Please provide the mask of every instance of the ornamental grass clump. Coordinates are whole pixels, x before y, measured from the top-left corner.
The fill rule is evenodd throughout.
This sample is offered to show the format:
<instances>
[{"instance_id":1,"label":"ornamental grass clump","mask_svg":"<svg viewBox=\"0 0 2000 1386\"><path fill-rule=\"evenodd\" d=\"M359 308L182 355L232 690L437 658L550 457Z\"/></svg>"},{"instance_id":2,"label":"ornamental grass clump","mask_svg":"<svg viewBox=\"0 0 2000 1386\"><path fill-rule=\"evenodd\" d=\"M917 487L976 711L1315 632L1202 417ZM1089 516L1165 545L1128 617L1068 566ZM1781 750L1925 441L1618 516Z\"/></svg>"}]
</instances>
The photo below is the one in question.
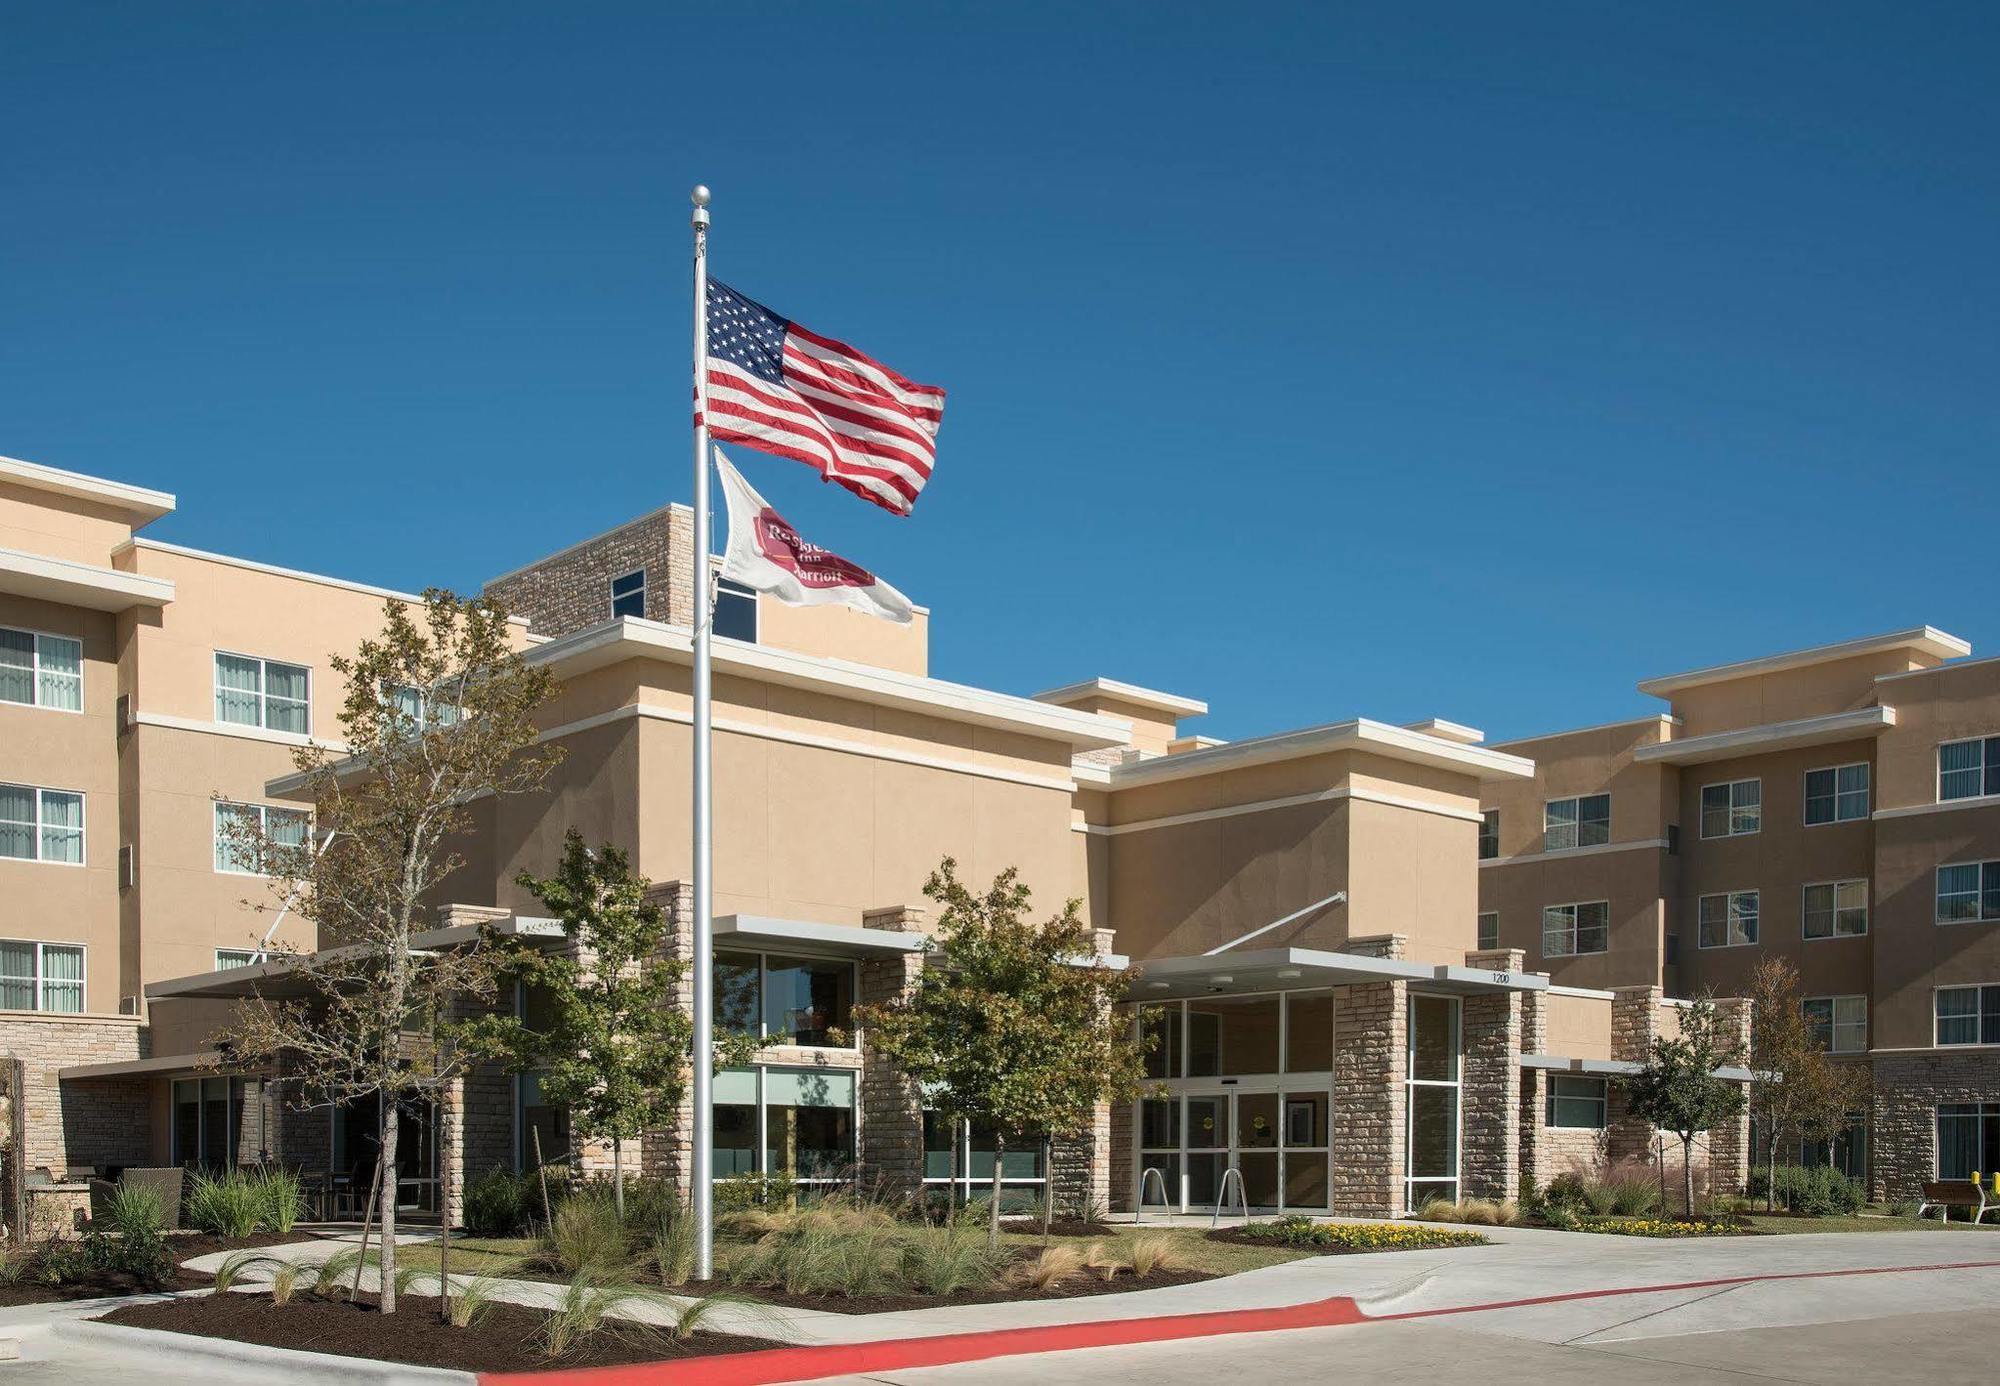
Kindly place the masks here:
<instances>
[{"instance_id":1,"label":"ornamental grass clump","mask_svg":"<svg viewBox=\"0 0 2000 1386\"><path fill-rule=\"evenodd\" d=\"M1071 1245L1061 1243L1045 1247L1034 1259L1017 1263L1010 1273L1010 1279L1017 1287L1042 1292L1048 1292L1057 1289L1084 1269L1086 1261L1085 1253Z\"/></svg>"},{"instance_id":2,"label":"ornamental grass clump","mask_svg":"<svg viewBox=\"0 0 2000 1386\"><path fill-rule=\"evenodd\" d=\"M980 1229L962 1223L914 1228L901 1238L902 1275L908 1284L920 1293L944 1297L965 1290L988 1290L996 1284L1007 1260L1006 1252L989 1248Z\"/></svg>"},{"instance_id":3,"label":"ornamental grass clump","mask_svg":"<svg viewBox=\"0 0 2000 1386\"><path fill-rule=\"evenodd\" d=\"M1523 1221L1523 1214L1518 1204L1511 1200L1466 1199L1457 1201L1433 1198L1421 1205L1413 1216L1421 1221L1471 1224L1489 1226L1515 1226Z\"/></svg>"},{"instance_id":4,"label":"ornamental grass clump","mask_svg":"<svg viewBox=\"0 0 2000 1386\"><path fill-rule=\"evenodd\" d=\"M593 1189L565 1199L555 1210L553 1219L542 1237L537 1259L543 1264L573 1276L592 1276L605 1279L624 1269L630 1258L626 1226L612 1199Z\"/></svg>"},{"instance_id":5,"label":"ornamental grass clump","mask_svg":"<svg viewBox=\"0 0 2000 1386\"><path fill-rule=\"evenodd\" d=\"M606 1329L613 1316L624 1316L617 1327L627 1335L640 1339L657 1339L662 1336L656 1326L631 1318L631 1312L649 1306L666 1306L666 1301L656 1293L629 1282L600 1283L580 1274L567 1283L542 1328L543 1353L552 1359L567 1354L579 1343Z\"/></svg>"},{"instance_id":6,"label":"ornamental grass clump","mask_svg":"<svg viewBox=\"0 0 2000 1386\"><path fill-rule=\"evenodd\" d=\"M273 1166L259 1172L251 1182L258 1211L258 1224L267 1230L281 1235L290 1233L296 1223L304 1214L306 1201L302 1180L297 1173Z\"/></svg>"},{"instance_id":7,"label":"ornamental grass clump","mask_svg":"<svg viewBox=\"0 0 2000 1386\"><path fill-rule=\"evenodd\" d=\"M196 1229L229 1239L245 1239L257 1230L265 1209L264 1198L259 1188L241 1170L231 1170L219 1175L198 1171L193 1174L185 1204L187 1221Z\"/></svg>"},{"instance_id":8,"label":"ornamental grass clump","mask_svg":"<svg viewBox=\"0 0 2000 1386\"><path fill-rule=\"evenodd\" d=\"M1188 1266L1171 1237L1160 1234L1137 1236L1129 1246L1127 1254L1132 1272L1136 1278L1145 1279L1156 1273L1170 1273L1185 1270Z\"/></svg>"}]
</instances>

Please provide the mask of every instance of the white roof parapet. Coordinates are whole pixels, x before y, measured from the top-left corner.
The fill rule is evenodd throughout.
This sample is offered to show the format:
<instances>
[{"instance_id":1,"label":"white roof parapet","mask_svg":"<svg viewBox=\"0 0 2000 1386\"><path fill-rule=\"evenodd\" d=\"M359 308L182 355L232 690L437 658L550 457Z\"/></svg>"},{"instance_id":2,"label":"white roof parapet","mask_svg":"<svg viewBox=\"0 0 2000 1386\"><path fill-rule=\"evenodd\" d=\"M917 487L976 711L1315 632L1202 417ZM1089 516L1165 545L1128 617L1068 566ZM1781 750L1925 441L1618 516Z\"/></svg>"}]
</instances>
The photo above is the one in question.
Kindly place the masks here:
<instances>
[{"instance_id":1,"label":"white roof parapet","mask_svg":"<svg viewBox=\"0 0 2000 1386\"><path fill-rule=\"evenodd\" d=\"M1131 725L1125 719L1080 711L960 684L717 637L712 644L712 660L717 671L762 682L805 689L868 704L892 707L953 721L1042 736L1082 748L1130 745ZM527 663L552 665L560 674L578 673L633 658L652 658L683 665L692 661L692 639L688 628L626 616L559 637L525 651Z\"/></svg>"},{"instance_id":2,"label":"white roof parapet","mask_svg":"<svg viewBox=\"0 0 2000 1386\"><path fill-rule=\"evenodd\" d=\"M70 498L94 501L114 508L134 517L134 528L139 527L176 510L176 499L172 494L0 455L0 480Z\"/></svg>"},{"instance_id":3,"label":"white roof parapet","mask_svg":"<svg viewBox=\"0 0 2000 1386\"><path fill-rule=\"evenodd\" d=\"M1906 649L1947 660L1970 655L1971 643L1925 624L1918 627L1642 680L1637 686L1640 691L1658 696L1714 683L1902 649Z\"/></svg>"},{"instance_id":4,"label":"white roof parapet","mask_svg":"<svg viewBox=\"0 0 2000 1386\"><path fill-rule=\"evenodd\" d=\"M739 914L717 916L713 922L716 940L732 939L750 943L776 944L787 947L807 946L846 956L879 956L924 951L927 936L922 933Z\"/></svg>"},{"instance_id":5,"label":"white roof parapet","mask_svg":"<svg viewBox=\"0 0 2000 1386\"><path fill-rule=\"evenodd\" d=\"M1773 750L1800 748L1876 735L1897 724L1895 708L1878 705L1839 713L1737 729L1645 745L1634 749L1633 760L1640 763L1695 764Z\"/></svg>"},{"instance_id":6,"label":"white roof parapet","mask_svg":"<svg viewBox=\"0 0 2000 1386\"><path fill-rule=\"evenodd\" d=\"M1486 738L1484 732L1479 729L1444 719L1434 717L1405 725L1406 729L1469 745L1482 744Z\"/></svg>"},{"instance_id":7,"label":"white roof parapet","mask_svg":"<svg viewBox=\"0 0 2000 1386\"><path fill-rule=\"evenodd\" d=\"M0 547L0 592L115 613L138 607L161 607L174 601L177 589L171 580Z\"/></svg>"},{"instance_id":8,"label":"white roof parapet","mask_svg":"<svg viewBox=\"0 0 2000 1386\"><path fill-rule=\"evenodd\" d=\"M1363 718L1229 743L1109 768L1109 784L1113 788L1161 782L1343 750L1364 750L1390 758L1471 774L1481 779L1525 779L1534 776L1533 760Z\"/></svg>"},{"instance_id":9,"label":"white roof parapet","mask_svg":"<svg viewBox=\"0 0 2000 1386\"><path fill-rule=\"evenodd\" d=\"M1092 679L1032 694L1033 701L1063 705L1093 696L1112 698L1180 717L1204 716L1209 710L1207 702L1101 677Z\"/></svg>"}]
</instances>

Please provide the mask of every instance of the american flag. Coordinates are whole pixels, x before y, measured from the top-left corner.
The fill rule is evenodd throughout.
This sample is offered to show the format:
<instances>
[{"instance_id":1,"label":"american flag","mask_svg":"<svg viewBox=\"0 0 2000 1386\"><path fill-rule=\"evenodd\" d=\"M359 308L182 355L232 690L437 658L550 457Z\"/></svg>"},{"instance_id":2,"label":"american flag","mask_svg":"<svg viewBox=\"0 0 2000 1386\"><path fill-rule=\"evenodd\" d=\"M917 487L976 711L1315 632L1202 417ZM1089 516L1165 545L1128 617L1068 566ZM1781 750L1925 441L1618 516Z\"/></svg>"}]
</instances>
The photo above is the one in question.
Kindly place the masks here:
<instances>
[{"instance_id":1,"label":"american flag","mask_svg":"<svg viewBox=\"0 0 2000 1386\"><path fill-rule=\"evenodd\" d=\"M707 414L712 436L791 458L818 468L822 477L898 514L908 514L932 470L945 391L914 383L850 346L808 331L713 279L708 285Z\"/></svg>"}]
</instances>

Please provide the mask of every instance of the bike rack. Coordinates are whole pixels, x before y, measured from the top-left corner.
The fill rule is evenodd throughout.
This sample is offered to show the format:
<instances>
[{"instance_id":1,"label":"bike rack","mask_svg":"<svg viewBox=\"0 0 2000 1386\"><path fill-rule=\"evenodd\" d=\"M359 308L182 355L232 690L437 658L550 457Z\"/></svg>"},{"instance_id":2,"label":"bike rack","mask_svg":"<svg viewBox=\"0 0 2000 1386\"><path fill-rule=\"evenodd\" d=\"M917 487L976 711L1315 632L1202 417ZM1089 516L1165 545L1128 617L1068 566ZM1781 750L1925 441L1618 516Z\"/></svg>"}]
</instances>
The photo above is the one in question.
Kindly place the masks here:
<instances>
[{"instance_id":1,"label":"bike rack","mask_svg":"<svg viewBox=\"0 0 2000 1386\"><path fill-rule=\"evenodd\" d=\"M1157 1182L1162 1207L1171 1211L1165 1184L1163 1172L1157 1167L1147 1167L1142 1171L1141 1186L1134 1212L1134 1226L1139 1225L1143 1220L1146 1192L1149 1186L1147 1182L1149 1178Z\"/></svg>"},{"instance_id":2,"label":"bike rack","mask_svg":"<svg viewBox=\"0 0 2000 1386\"><path fill-rule=\"evenodd\" d=\"M1225 1171L1220 1185L1211 1223L1212 1230L1217 1224L1233 1177L1238 1194L1238 1208L1246 1225L1250 1218L1244 1184L1240 1170L1232 1166Z\"/></svg>"}]
</instances>

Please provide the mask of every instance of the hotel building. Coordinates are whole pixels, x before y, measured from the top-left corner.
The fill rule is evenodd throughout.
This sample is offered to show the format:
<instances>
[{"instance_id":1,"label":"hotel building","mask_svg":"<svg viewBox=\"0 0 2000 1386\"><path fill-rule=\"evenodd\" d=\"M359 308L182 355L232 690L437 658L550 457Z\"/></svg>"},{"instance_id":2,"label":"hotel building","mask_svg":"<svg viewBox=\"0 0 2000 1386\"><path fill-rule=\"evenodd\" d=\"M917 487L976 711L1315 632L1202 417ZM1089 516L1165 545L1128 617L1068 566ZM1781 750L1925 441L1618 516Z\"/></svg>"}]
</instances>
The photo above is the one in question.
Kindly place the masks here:
<instances>
[{"instance_id":1,"label":"hotel building","mask_svg":"<svg viewBox=\"0 0 2000 1386\"><path fill-rule=\"evenodd\" d=\"M992 1133L946 1127L848 1023L854 1003L895 995L922 965L931 918L920 885L946 854L975 882L1015 866L1044 910L1080 898L1104 965L1127 969L1134 1022L1158 1034L1148 1095L1041 1149L1009 1143L1008 1190L1199 1209L1240 1197L1252 1208L1397 1215L1433 1196L1508 1196L1581 1160L1651 1153L1654 1135L1625 1117L1616 1084L1702 989L1731 997L1759 947L1798 954L1836 1047L1884 1073L1861 1161L1893 1193L1994 1138L2000 1118L2000 975L1981 878L2000 798L2000 701L1961 644L1930 630L1656 682L1674 710L1650 721L1490 748L1475 729L1438 719L1407 727L1355 718L1227 744L1183 731L1203 702L1096 677L1025 698L932 677L926 611L902 628L838 609L792 609L723 585L715 641L716 941L724 1022L762 1032L757 1061L716 1081L717 1170L917 1190L990 1177ZM87 1170L279 1160L365 1189L374 1111L297 1108L280 1074L230 1070L212 1048L214 1029L245 994L285 992L292 955L319 943L296 917L272 931L275 889L234 860L217 825L244 813L303 835L309 807L287 796L296 746L337 742L342 683L333 667L404 594L156 541L140 532L175 506L162 492L0 458L0 1055L10 1056L14 1165L59 1195ZM488 582L513 613L523 655L557 676L542 735L567 753L543 792L482 804L478 831L426 941L441 947L487 923L549 948L565 942L513 878L551 869L566 828L628 849L688 946L690 647L687 509L671 505ZM412 1213L439 1213L439 1126L448 1122L460 1175L561 1157L602 1166L526 1075L480 1070L415 1122L397 1174ZM1738 1123L1708 1134L1699 1157L1722 1188L1744 1178L1749 1130ZM685 1115L626 1158L676 1180L688 1169Z\"/></svg>"}]
</instances>

